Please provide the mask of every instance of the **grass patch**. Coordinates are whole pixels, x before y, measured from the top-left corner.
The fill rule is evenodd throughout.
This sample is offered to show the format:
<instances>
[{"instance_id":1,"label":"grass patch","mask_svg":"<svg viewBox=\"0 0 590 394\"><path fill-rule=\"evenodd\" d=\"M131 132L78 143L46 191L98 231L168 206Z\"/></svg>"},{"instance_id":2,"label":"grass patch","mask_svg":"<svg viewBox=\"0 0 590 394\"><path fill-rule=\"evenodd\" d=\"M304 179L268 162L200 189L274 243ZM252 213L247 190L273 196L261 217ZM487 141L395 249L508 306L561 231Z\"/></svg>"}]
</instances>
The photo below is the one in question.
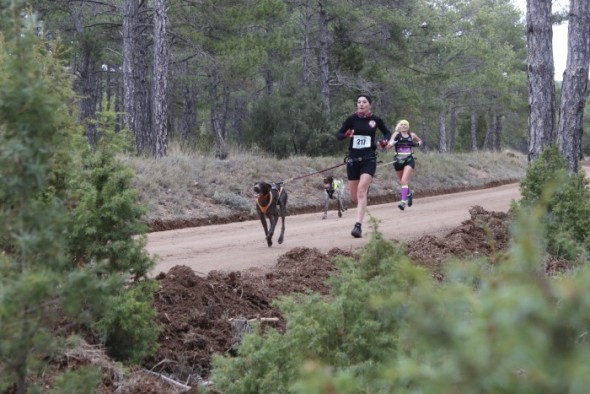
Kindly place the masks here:
<instances>
[{"instance_id":1,"label":"grass patch","mask_svg":"<svg viewBox=\"0 0 590 394\"><path fill-rule=\"evenodd\" d=\"M193 154L172 150L168 157L158 160L136 157L123 158L136 172L134 183L140 194L140 200L148 206L147 221L160 220L170 220L193 217L227 216L238 213L253 213L254 195L252 190L254 183L259 181L276 182L287 180L285 185L289 192L289 206L293 208L320 207L323 202L322 176L330 174L346 180L346 165L318 174L313 173L343 163L344 156L309 157L297 156L283 160L245 152L232 152L226 160L218 160L211 155ZM509 151L451 154L418 151L416 167L410 184L418 196L441 194L450 191L520 180L524 177L527 165L526 155ZM392 165L393 153L380 153L380 163L370 191L369 199L397 195L400 189L400 185Z\"/></svg>"}]
</instances>

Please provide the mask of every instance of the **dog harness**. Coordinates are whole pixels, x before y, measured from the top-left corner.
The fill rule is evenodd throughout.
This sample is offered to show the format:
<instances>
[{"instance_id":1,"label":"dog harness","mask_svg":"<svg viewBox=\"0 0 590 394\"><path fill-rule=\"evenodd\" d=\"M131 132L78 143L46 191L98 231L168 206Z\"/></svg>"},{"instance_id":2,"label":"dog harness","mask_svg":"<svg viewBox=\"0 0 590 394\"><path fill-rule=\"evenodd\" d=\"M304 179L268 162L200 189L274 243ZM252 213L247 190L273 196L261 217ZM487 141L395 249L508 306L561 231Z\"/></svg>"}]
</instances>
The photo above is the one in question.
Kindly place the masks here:
<instances>
[{"instance_id":1,"label":"dog harness","mask_svg":"<svg viewBox=\"0 0 590 394\"><path fill-rule=\"evenodd\" d=\"M266 213L268 209L271 205L273 198L272 192L267 193L267 194L259 196L256 201L257 205L263 214L267 214ZM266 205L262 205L262 201L265 200L266 196L270 196Z\"/></svg>"},{"instance_id":2,"label":"dog harness","mask_svg":"<svg viewBox=\"0 0 590 394\"><path fill-rule=\"evenodd\" d=\"M329 189L326 189L326 193L327 193L330 199L334 199L334 192L339 190L342 188L343 184L344 183L340 180L338 180L334 179L331 184Z\"/></svg>"},{"instance_id":3,"label":"dog harness","mask_svg":"<svg viewBox=\"0 0 590 394\"><path fill-rule=\"evenodd\" d=\"M272 190L276 190L278 190L279 196L280 197L281 192L282 194L283 189L282 185L277 189L277 185L276 184L272 184L272 188L270 192L266 194L262 195L257 198L256 203L259 208L263 214L267 214L266 213L268 209L271 205L273 201L273 195ZM266 196L269 196L268 202L264 205L263 206L263 202L266 198ZM281 205L280 204L280 199L279 197L277 204Z\"/></svg>"}]
</instances>

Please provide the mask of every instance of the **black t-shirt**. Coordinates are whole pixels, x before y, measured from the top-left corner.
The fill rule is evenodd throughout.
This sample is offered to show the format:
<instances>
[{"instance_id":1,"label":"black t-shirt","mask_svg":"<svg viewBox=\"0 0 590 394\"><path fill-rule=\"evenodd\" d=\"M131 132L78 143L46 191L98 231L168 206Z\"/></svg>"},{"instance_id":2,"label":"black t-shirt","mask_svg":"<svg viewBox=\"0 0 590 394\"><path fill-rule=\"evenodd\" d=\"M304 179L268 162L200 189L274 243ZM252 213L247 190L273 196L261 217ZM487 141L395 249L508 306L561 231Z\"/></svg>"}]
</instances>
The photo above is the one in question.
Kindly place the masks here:
<instances>
[{"instance_id":1,"label":"black t-shirt","mask_svg":"<svg viewBox=\"0 0 590 394\"><path fill-rule=\"evenodd\" d=\"M395 136L394 142L395 141L394 145L396 153L407 154L411 154L412 152L412 148L414 145L413 138L410 132L405 138L401 133L400 133Z\"/></svg>"},{"instance_id":2,"label":"black t-shirt","mask_svg":"<svg viewBox=\"0 0 590 394\"><path fill-rule=\"evenodd\" d=\"M356 113L351 115L343 122L342 126L336 135L339 140L344 139L346 131L350 129L354 129L354 134L349 143L349 157L365 157L375 152L377 146L376 141L376 132L378 128L383 134L385 139L389 140L391 133L382 119L372 114L366 117L361 117Z\"/></svg>"}]
</instances>

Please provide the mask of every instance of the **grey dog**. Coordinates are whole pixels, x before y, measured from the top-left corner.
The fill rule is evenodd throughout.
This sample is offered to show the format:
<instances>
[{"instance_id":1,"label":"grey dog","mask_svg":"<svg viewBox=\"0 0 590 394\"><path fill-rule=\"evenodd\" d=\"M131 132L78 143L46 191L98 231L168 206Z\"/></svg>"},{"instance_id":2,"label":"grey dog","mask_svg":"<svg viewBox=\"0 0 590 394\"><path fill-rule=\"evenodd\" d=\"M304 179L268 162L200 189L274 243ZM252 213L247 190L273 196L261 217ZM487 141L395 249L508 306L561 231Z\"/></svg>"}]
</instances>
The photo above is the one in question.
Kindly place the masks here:
<instances>
[{"instance_id":1,"label":"grey dog","mask_svg":"<svg viewBox=\"0 0 590 394\"><path fill-rule=\"evenodd\" d=\"M265 182L257 182L254 187L254 191L257 195L256 206L257 212L261 221L266 237L267 243L269 247L273 244L272 239L279 217L282 223L280 235L277 243L282 244L284 238L285 226L285 217L287 214L287 205L288 195L282 183L274 183L270 184Z\"/></svg>"},{"instance_id":2,"label":"grey dog","mask_svg":"<svg viewBox=\"0 0 590 394\"><path fill-rule=\"evenodd\" d=\"M342 179L334 179L334 177L330 175L331 176L327 176L323 179L324 189L324 213L322 219L327 219L327 213L329 205L330 200L335 199L337 202L338 213L338 217L342 217L342 214L347 208L344 202L344 197L345 185Z\"/></svg>"}]
</instances>

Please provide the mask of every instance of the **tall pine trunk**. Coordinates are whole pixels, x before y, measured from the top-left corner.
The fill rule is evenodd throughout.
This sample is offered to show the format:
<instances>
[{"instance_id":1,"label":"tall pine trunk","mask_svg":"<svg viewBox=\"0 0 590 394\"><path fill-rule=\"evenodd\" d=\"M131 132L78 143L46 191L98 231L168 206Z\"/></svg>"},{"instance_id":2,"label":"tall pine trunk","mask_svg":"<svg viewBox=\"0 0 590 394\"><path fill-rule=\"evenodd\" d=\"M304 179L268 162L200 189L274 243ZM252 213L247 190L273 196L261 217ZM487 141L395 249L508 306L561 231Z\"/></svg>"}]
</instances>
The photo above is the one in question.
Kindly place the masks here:
<instances>
[{"instance_id":1,"label":"tall pine trunk","mask_svg":"<svg viewBox=\"0 0 590 394\"><path fill-rule=\"evenodd\" d=\"M494 123L495 115L493 109L490 106L487 111L487 120L488 118L486 134L484 139L483 148L484 150L491 151L493 150Z\"/></svg>"},{"instance_id":2,"label":"tall pine trunk","mask_svg":"<svg viewBox=\"0 0 590 394\"><path fill-rule=\"evenodd\" d=\"M168 70L169 54L166 34L167 24L166 0L154 0L154 28L153 73L154 79L153 84L152 119L153 131L153 154L154 158L161 158L167 156L167 136L168 106L167 102Z\"/></svg>"},{"instance_id":3,"label":"tall pine trunk","mask_svg":"<svg viewBox=\"0 0 590 394\"><path fill-rule=\"evenodd\" d=\"M555 122L555 96L554 67L552 46L551 0L527 0L527 41L528 49L527 53L529 100L529 140L528 161L531 162L538 158L543 150L554 142L555 138L554 132Z\"/></svg>"},{"instance_id":4,"label":"tall pine trunk","mask_svg":"<svg viewBox=\"0 0 590 394\"><path fill-rule=\"evenodd\" d=\"M448 142L449 151L452 152L455 150L456 141L457 123L457 110L455 106L453 105L450 110L449 131L449 144Z\"/></svg>"},{"instance_id":5,"label":"tall pine trunk","mask_svg":"<svg viewBox=\"0 0 590 394\"><path fill-rule=\"evenodd\" d=\"M503 117L501 113L496 113L495 129L494 138L494 149L496 152L500 152L502 148L503 125L502 121Z\"/></svg>"},{"instance_id":6,"label":"tall pine trunk","mask_svg":"<svg viewBox=\"0 0 590 394\"><path fill-rule=\"evenodd\" d=\"M197 90L193 81L186 81L183 90L183 108L182 135L183 142L196 138L197 118L197 101L198 99Z\"/></svg>"},{"instance_id":7,"label":"tall pine trunk","mask_svg":"<svg viewBox=\"0 0 590 394\"><path fill-rule=\"evenodd\" d=\"M322 99L328 114L330 113L330 98L329 75L329 70L328 66L329 62L328 45L328 16L326 8L326 0L318 0L319 14L318 20L319 26L319 56L320 78L320 87Z\"/></svg>"},{"instance_id":8,"label":"tall pine trunk","mask_svg":"<svg viewBox=\"0 0 590 394\"><path fill-rule=\"evenodd\" d=\"M134 56L137 38L135 34L137 13L137 0L125 0L123 6L123 27L122 31L123 45L123 109L124 113L122 117L123 126L127 126L135 135L135 126L134 122L135 106L135 97Z\"/></svg>"},{"instance_id":9,"label":"tall pine trunk","mask_svg":"<svg viewBox=\"0 0 590 394\"><path fill-rule=\"evenodd\" d=\"M568 53L562 88L560 107L560 115L557 138L560 151L566 160L569 172L578 172L579 153L581 145L584 111L589 73L590 57L590 2L586 0L570 0L570 15L568 31Z\"/></svg>"},{"instance_id":10,"label":"tall pine trunk","mask_svg":"<svg viewBox=\"0 0 590 394\"><path fill-rule=\"evenodd\" d=\"M478 151L477 140L477 120L478 116L477 112L475 108L472 108L471 113L470 131L471 141L471 150L472 152L476 152Z\"/></svg>"},{"instance_id":11,"label":"tall pine trunk","mask_svg":"<svg viewBox=\"0 0 590 394\"><path fill-rule=\"evenodd\" d=\"M310 34L311 36L311 20L312 14L311 10L307 7L305 7L301 18L301 22L303 31L303 39L301 44L302 54L302 81L305 86L310 83L312 79L312 69L313 65L311 51Z\"/></svg>"},{"instance_id":12,"label":"tall pine trunk","mask_svg":"<svg viewBox=\"0 0 590 394\"><path fill-rule=\"evenodd\" d=\"M446 138L446 110L443 105L439 112L438 121L438 130L439 130L438 134L439 138L438 141L438 151L441 153L447 153Z\"/></svg>"},{"instance_id":13,"label":"tall pine trunk","mask_svg":"<svg viewBox=\"0 0 590 394\"><path fill-rule=\"evenodd\" d=\"M81 87L82 97L80 105L80 111L81 119L86 125L86 132L88 142L92 148L96 148L97 138L96 114L97 108L97 104L99 100L98 83L98 61L95 57L95 53L84 37L82 45L80 70L81 80Z\"/></svg>"}]
</instances>

